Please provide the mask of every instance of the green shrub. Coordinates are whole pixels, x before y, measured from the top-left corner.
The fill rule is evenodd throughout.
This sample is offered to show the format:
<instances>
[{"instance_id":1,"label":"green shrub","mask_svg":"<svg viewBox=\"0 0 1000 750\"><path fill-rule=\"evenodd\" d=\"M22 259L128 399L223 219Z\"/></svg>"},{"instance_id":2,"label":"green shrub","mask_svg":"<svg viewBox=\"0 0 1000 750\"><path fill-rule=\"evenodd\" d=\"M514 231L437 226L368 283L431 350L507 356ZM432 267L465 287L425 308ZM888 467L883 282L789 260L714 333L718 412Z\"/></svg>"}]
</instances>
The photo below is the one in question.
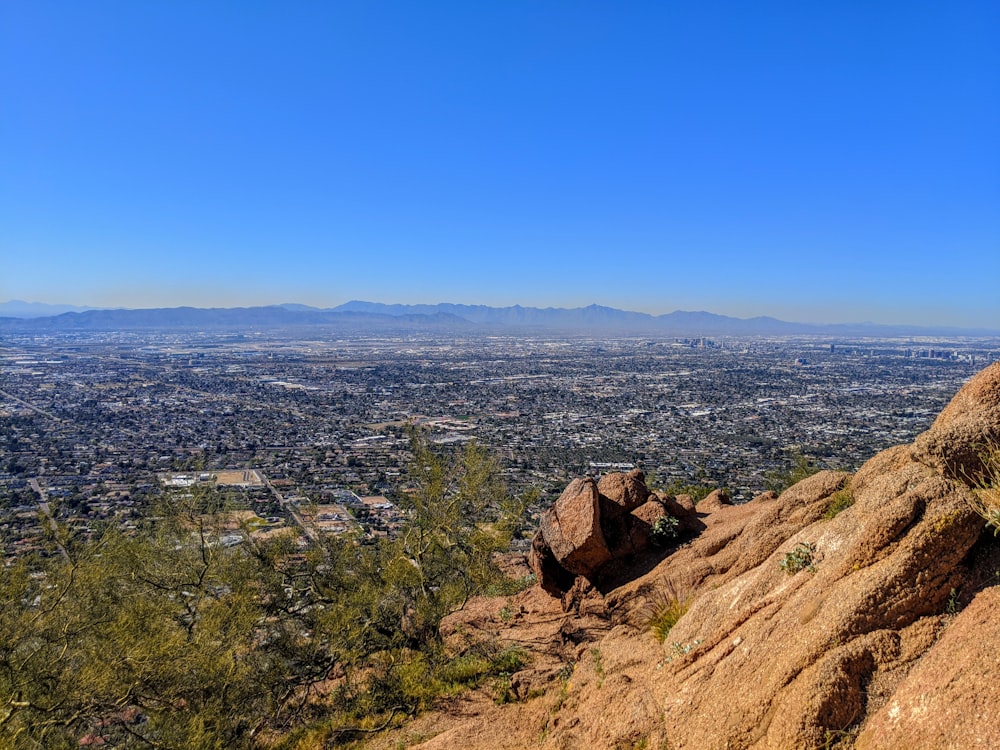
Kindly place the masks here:
<instances>
[{"instance_id":1,"label":"green shrub","mask_svg":"<svg viewBox=\"0 0 1000 750\"><path fill-rule=\"evenodd\" d=\"M780 493L802 480L820 471L821 467L811 458L795 450L791 455L792 461L791 466L784 470L776 470L765 475L765 484L767 489L775 492Z\"/></svg>"},{"instance_id":2,"label":"green shrub","mask_svg":"<svg viewBox=\"0 0 1000 750\"><path fill-rule=\"evenodd\" d=\"M840 512L853 505L855 501L849 485L834 493L830 497L830 501L824 513L824 518L829 519L835 518Z\"/></svg>"},{"instance_id":3,"label":"green shrub","mask_svg":"<svg viewBox=\"0 0 1000 750\"><path fill-rule=\"evenodd\" d=\"M528 657L527 653L523 648L516 646L511 646L501 651L491 660L490 667L491 671L496 672L515 672L520 670L527 663Z\"/></svg>"},{"instance_id":4,"label":"green shrub","mask_svg":"<svg viewBox=\"0 0 1000 750\"><path fill-rule=\"evenodd\" d=\"M786 553L779 565L781 569L791 576L803 570L815 572L814 557L816 550L815 544L808 542L800 542L790 552Z\"/></svg>"},{"instance_id":5,"label":"green shrub","mask_svg":"<svg viewBox=\"0 0 1000 750\"><path fill-rule=\"evenodd\" d=\"M1000 535L1000 444L991 441L979 447L979 455L982 462L982 470L967 480L972 487L971 507L985 520L987 526L994 528L994 536Z\"/></svg>"},{"instance_id":6,"label":"green shrub","mask_svg":"<svg viewBox=\"0 0 1000 750\"><path fill-rule=\"evenodd\" d=\"M663 515L654 522L650 536L650 543L657 547L665 547L678 538L680 532L678 519L669 515Z\"/></svg>"},{"instance_id":7,"label":"green shrub","mask_svg":"<svg viewBox=\"0 0 1000 750\"><path fill-rule=\"evenodd\" d=\"M699 502L709 495L715 488L705 484L689 483L685 483L678 480L669 485L665 491L666 494L675 496L686 495L690 497L695 504Z\"/></svg>"},{"instance_id":8,"label":"green shrub","mask_svg":"<svg viewBox=\"0 0 1000 750\"><path fill-rule=\"evenodd\" d=\"M445 682L457 685L468 685L476 682L491 671L491 662L483 656L472 654L463 654L445 664L440 671L440 678Z\"/></svg>"}]
</instances>

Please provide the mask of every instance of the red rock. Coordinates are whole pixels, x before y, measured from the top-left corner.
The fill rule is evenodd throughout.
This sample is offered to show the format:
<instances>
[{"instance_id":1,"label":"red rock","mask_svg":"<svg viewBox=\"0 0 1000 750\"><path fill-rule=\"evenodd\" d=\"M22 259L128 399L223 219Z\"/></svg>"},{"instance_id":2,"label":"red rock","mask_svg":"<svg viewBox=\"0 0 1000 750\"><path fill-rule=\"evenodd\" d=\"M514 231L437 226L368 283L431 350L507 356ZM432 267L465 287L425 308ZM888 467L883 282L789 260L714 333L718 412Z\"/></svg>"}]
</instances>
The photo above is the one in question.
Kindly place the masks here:
<instances>
[{"instance_id":1,"label":"red rock","mask_svg":"<svg viewBox=\"0 0 1000 750\"><path fill-rule=\"evenodd\" d=\"M555 558L564 569L577 575L592 576L612 558L602 530L599 496L596 482L591 478L572 480L553 507L542 515L540 529L545 542Z\"/></svg>"},{"instance_id":2,"label":"red rock","mask_svg":"<svg viewBox=\"0 0 1000 750\"><path fill-rule=\"evenodd\" d=\"M560 565L545 541L540 529L533 539L528 559L528 563L542 589L553 596L560 597L572 587L575 576Z\"/></svg>"},{"instance_id":3,"label":"red rock","mask_svg":"<svg viewBox=\"0 0 1000 750\"><path fill-rule=\"evenodd\" d=\"M732 505L728 492L724 489L716 489L703 499L697 506L698 513L713 513L723 507Z\"/></svg>"},{"instance_id":4,"label":"red rock","mask_svg":"<svg viewBox=\"0 0 1000 750\"><path fill-rule=\"evenodd\" d=\"M950 477L967 483L980 481L987 469L982 459L984 451L988 446L1000 446L1000 361L974 376L959 392L937 418L930 429L918 436L912 447L911 454L914 459L946 474Z\"/></svg>"},{"instance_id":5,"label":"red rock","mask_svg":"<svg viewBox=\"0 0 1000 750\"><path fill-rule=\"evenodd\" d=\"M646 486L643 472L637 468L627 473L616 472L604 475L597 484L597 488L600 495L609 500L604 506L610 515L628 513L644 504L651 493Z\"/></svg>"}]
</instances>

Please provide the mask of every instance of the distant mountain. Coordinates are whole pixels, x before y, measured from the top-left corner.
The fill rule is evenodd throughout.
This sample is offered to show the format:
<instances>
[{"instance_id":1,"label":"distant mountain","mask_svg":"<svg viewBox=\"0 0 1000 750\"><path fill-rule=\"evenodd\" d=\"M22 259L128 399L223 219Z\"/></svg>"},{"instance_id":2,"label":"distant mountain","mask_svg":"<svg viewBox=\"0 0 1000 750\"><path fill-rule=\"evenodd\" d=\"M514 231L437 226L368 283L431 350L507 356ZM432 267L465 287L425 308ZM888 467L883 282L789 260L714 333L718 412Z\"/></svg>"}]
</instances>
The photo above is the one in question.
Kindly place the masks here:
<instances>
[{"instance_id":1,"label":"distant mountain","mask_svg":"<svg viewBox=\"0 0 1000 750\"><path fill-rule=\"evenodd\" d=\"M445 312L482 325L531 327L557 330L611 332L683 336L760 335L817 335L890 337L894 336L967 335L994 336L1000 334L998 329L962 329L950 327L895 326L871 324L808 324L789 322L766 316L743 319L702 311L676 311L658 316L595 305L579 308L496 307L442 303L435 305L407 305L352 301L331 310L401 315Z\"/></svg>"},{"instance_id":2,"label":"distant mountain","mask_svg":"<svg viewBox=\"0 0 1000 750\"><path fill-rule=\"evenodd\" d=\"M294 303L260 307L226 308L93 309L43 316L11 315L0 317L0 331L146 330L262 330L321 326L354 332L395 330L478 331L500 333L562 332L573 334L661 335L682 337L819 335L860 337L1000 335L998 330L863 324L816 325L788 322L770 317L736 318L703 311L677 311L657 316L596 305L578 308L497 307L443 303L434 305L407 305L352 301L334 308L322 309ZM30 304L10 302L0 308L11 306Z\"/></svg>"},{"instance_id":3,"label":"distant mountain","mask_svg":"<svg viewBox=\"0 0 1000 750\"><path fill-rule=\"evenodd\" d=\"M31 318L53 316L68 312L80 312L95 309L87 306L55 305L17 300L11 300L0 304L0 317Z\"/></svg>"},{"instance_id":4,"label":"distant mountain","mask_svg":"<svg viewBox=\"0 0 1000 750\"><path fill-rule=\"evenodd\" d=\"M463 319L443 313L421 315L405 314L393 316L375 313L333 312L313 309L288 309L284 306L267 306L242 308L196 308L190 307L120 310L91 310L30 319L12 318L0 318L0 331L75 331L138 330L214 330L241 331L249 329L277 329L310 326L323 326L366 330L407 329L468 329L472 324Z\"/></svg>"}]
</instances>

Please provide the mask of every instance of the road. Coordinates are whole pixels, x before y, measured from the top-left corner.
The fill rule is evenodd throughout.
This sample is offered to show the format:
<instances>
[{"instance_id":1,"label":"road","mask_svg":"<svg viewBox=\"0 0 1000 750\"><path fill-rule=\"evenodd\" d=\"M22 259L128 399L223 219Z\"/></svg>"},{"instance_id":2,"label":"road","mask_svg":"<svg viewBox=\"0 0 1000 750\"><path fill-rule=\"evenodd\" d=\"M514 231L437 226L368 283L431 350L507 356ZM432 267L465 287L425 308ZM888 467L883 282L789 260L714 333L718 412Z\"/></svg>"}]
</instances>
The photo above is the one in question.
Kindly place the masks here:
<instances>
[{"instance_id":1,"label":"road","mask_svg":"<svg viewBox=\"0 0 1000 750\"><path fill-rule=\"evenodd\" d=\"M30 478L29 485L37 494L39 498L38 505L40 510L48 520L51 529L57 546L61 554L66 561L70 560L69 556L67 551L59 539L58 528L58 524L52 515L46 493L39 483L38 478Z\"/></svg>"},{"instance_id":2,"label":"road","mask_svg":"<svg viewBox=\"0 0 1000 750\"><path fill-rule=\"evenodd\" d=\"M309 525L308 526L294 509L291 504L286 501L278 490L273 486L268 478L262 471L258 470L258 473L267 487L273 494L281 506L293 519L311 541L318 542L318 535L315 529Z\"/></svg>"}]
</instances>

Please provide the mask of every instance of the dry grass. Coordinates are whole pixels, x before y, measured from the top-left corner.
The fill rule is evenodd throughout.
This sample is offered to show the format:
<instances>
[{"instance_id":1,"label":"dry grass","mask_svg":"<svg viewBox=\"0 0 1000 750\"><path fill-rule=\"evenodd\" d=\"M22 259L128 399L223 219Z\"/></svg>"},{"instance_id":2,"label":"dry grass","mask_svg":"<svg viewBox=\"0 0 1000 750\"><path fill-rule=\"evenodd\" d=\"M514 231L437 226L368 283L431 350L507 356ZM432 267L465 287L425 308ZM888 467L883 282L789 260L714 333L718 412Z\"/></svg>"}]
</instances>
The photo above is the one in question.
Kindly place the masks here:
<instances>
[{"instance_id":1,"label":"dry grass","mask_svg":"<svg viewBox=\"0 0 1000 750\"><path fill-rule=\"evenodd\" d=\"M663 579L660 585L647 595L647 601L641 612L641 621L645 629L649 630L660 643L664 642L672 628L688 610L693 598L689 587L677 583L669 579Z\"/></svg>"},{"instance_id":2,"label":"dry grass","mask_svg":"<svg viewBox=\"0 0 1000 750\"><path fill-rule=\"evenodd\" d=\"M980 453L983 463L983 471L971 481L972 489L972 498L970 502L973 509L978 514L994 529L994 536L1000 535L1000 444L992 442L983 445Z\"/></svg>"}]
</instances>

